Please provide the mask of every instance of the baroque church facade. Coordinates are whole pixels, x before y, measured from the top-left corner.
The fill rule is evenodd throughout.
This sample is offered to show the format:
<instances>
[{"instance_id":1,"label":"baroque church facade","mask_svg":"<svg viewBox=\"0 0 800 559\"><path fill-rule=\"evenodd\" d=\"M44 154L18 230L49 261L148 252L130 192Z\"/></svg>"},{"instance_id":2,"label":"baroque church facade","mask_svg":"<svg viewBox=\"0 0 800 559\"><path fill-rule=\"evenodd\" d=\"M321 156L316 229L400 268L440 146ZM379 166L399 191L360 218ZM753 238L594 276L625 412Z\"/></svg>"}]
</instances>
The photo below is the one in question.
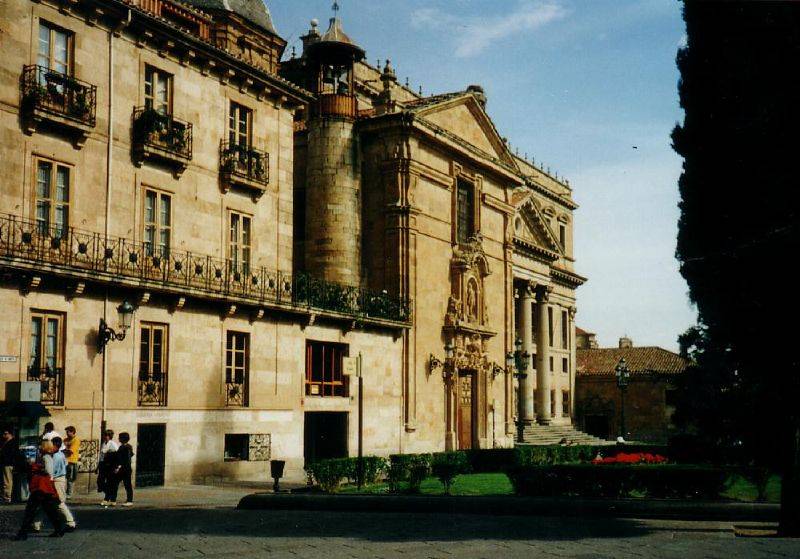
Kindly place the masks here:
<instances>
[{"instance_id":1,"label":"baroque church facade","mask_svg":"<svg viewBox=\"0 0 800 559\"><path fill-rule=\"evenodd\" d=\"M265 478L269 458L287 460L287 477L301 480L304 462L356 452L358 385L348 364L358 356L363 384L363 445L366 454L489 448L536 440L550 428L571 425L575 374L575 291L585 280L573 270L573 199L569 185L511 153L486 112L487 100L481 87L424 97L399 84L390 63L375 68L334 17L324 33L313 20L299 56L284 57L285 44L261 0L72 0L8 0L0 13L0 38L3 48L0 118L0 309L0 410L21 429L36 432L35 418L18 417L38 399L58 428L74 424L87 443L84 471L91 471L94 445L103 426L131 433L139 484Z\"/></svg>"}]
</instances>

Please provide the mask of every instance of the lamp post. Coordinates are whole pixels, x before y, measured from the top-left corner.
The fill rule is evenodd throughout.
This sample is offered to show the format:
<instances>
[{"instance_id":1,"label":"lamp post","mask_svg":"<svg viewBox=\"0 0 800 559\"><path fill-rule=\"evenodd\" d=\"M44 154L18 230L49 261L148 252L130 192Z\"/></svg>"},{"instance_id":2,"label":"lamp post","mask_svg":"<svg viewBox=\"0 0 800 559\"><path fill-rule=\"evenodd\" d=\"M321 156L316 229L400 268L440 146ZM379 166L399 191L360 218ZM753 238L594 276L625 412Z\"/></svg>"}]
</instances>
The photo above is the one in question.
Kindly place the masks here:
<instances>
[{"instance_id":1,"label":"lamp post","mask_svg":"<svg viewBox=\"0 0 800 559\"><path fill-rule=\"evenodd\" d=\"M629 383L630 371L624 357L620 359L615 369L617 385L620 390L621 400L620 427L619 436L623 441L626 433L625 424L625 393Z\"/></svg>"},{"instance_id":2,"label":"lamp post","mask_svg":"<svg viewBox=\"0 0 800 559\"><path fill-rule=\"evenodd\" d=\"M530 360L530 353L522 350L522 343L521 339L517 338L514 343L515 351L506 353L506 363L507 369L514 371L513 376L518 379L518 391L517 398L518 416L517 418L518 442L523 442L524 426L523 422L524 408L524 404L522 390L522 379L527 378L527 371Z\"/></svg>"},{"instance_id":3,"label":"lamp post","mask_svg":"<svg viewBox=\"0 0 800 559\"><path fill-rule=\"evenodd\" d=\"M125 300L117 307L119 321L118 332L107 325L104 319L100 318L98 333L98 352L103 353L108 342L113 341L120 341L124 339L127 331L130 327L135 309L131 303Z\"/></svg>"}]
</instances>

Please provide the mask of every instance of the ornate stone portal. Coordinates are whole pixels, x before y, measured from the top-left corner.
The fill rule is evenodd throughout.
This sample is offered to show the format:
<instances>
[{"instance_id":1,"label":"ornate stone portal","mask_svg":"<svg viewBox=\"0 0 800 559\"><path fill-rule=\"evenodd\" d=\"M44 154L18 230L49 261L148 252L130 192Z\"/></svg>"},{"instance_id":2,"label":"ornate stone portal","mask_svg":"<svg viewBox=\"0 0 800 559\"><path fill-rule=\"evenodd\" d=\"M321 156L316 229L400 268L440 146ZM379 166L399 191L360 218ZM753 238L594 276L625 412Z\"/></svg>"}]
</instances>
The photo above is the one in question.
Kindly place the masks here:
<instances>
[{"instance_id":1,"label":"ornate stone portal","mask_svg":"<svg viewBox=\"0 0 800 559\"><path fill-rule=\"evenodd\" d=\"M468 242L454 247L451 263L451 292L444 321L444 336L448 344L453 347L453 356L445 383L447 397L446 416L447 431L446 448L451 450L484 446L487 435L487 424L488 404L486 394L492 371L492 364L487 357L487 340L497 334L489 328L488 311L484 295L484 279L492 273L482 246L482 237L476 233Z\"/></svg>"}]
</instances>

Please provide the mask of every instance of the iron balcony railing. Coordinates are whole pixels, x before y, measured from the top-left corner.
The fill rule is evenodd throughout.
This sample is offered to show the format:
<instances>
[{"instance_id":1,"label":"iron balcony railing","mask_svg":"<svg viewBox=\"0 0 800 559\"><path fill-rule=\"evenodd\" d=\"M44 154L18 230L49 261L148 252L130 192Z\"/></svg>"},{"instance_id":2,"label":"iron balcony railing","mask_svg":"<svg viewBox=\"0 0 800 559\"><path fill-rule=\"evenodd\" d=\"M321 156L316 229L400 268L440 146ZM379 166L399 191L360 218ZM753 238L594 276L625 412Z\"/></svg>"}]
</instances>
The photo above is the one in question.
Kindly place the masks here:
<instances>
[{"instance_id":1,"label":"iron balcony railing","mask_svg":"<svg viewBox=\"0 0 800 559\"><path fill-rule=\"evenodd\" d=\"M41 384L41 403L45 405L60 406L64 405L64 393L65 377L64 368L60 367L50 367L28 366L27 377L28 381L39 381Z\"/></svg>"},{"instance_id":2,"label":"iron balcony railing","mask_svg":"<svg viewBox=\"0 0 800 559\"><path fill-rule=\"evenodd\" d=\"M90 232L71 227L45 227L34 221L7 214L0 214L0 267L13 265L18 262L50 267L54 273L83 273L97 276L103 274L135 280L140 284L149 284L179 291L189 289L220 297L234 297L256 305L281 305L309 311L319 310L340 313L357 320L370 319L407 323L411 321L410 301L386 293L332 283L302 273L294 275L261 267L244 268L237 261L177 250L159 251L155 255L149 243Z\"/></svg>"},{"instance_id":3,"label":"iron balcony railing","mask_svg":"<svg viewBox=\"0 0 800 559\"><path fill-rule=\"evenodd\" d=\"M220 147L220 160L221 170L223 174L250 180L265 186L269 184L269 153L248 146L222 141Z\"/></svg>"},{"instance_id":4,"label":"iron balcony railing","mask_svg":"<svg viewBox=\"0 0 800 559\"><path fill-rule=\"evenodd\" d=\"M36 109L62 116L92 127L96 125L96 86L82 81L63 73L37 65L24 66L22 80L22 87L23 109L28 110Z\"/></svg>"},{"instance_id":5,"label":"iron balcony railing","mask_svg":"<svg viewBox=\"0 0 800 559\"><path fill-rule=\"evenodd\" d=\"M139 407L163 407L167 405L168 380L168 374L164 372L148 374L148 371L141 371L138 380L137 399Z\"/></svg>"},{"instance_id":6,"label":"iron balcony railing","mask_svg":"<svg viewBox=\"0 0 800 559\"><path fill-rule=\"evenodd\" d=\"M249 385L247 377L246 375L243 379L231 379L231 382L225 382L225 405L231 407L248 407L249 403Z\"/></svg>"},{"instance_id":7,"label":"iron balcony railing","mask_svg":"<svg viewBox=\"0 0 800 559\"><path fill-rule=\"evenodd\" d=\"M193 141L192 124L178 119L169 114L164 114L154 109L143 107L136 107L133 112L133 145L134 151L141 151L145 147L153 149L188 160L192 160L192 145Z\"/></svg>"}]
</instances>

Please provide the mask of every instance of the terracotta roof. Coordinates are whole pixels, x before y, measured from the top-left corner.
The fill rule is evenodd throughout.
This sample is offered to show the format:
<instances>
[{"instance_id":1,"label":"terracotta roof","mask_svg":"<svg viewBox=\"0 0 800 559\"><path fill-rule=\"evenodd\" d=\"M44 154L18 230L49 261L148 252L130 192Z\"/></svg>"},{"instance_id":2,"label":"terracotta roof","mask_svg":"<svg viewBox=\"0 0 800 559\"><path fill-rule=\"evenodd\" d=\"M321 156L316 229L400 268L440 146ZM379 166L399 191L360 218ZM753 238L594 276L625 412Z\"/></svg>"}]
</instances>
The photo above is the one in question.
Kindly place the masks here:
<instances>
[{"instance_id":1,"label":"terracotta roof","mask_svg":"<svg viewBox=\"0 0 800 559\"><path fill-rule=\"evenodd\" d=\"M581 328L576 326L575 328L576 334L581 335L592 335L595 333L587 331Z\"/></svg>"},{"instance_id":2,"label":"terracotta roof","mask_svg":"<svg viewBox=\"0 0 800 559\"><path fill-rule=\"evenodd\" d=\"M577 349L577 365L576 372L580 375L614 375L616 366L621 358L625 359L630 370L631 374L678 374L684 372L689 363L684 358L677 354L659 347L649 347L615 348Z\"/></svg>"}]
</instances>

